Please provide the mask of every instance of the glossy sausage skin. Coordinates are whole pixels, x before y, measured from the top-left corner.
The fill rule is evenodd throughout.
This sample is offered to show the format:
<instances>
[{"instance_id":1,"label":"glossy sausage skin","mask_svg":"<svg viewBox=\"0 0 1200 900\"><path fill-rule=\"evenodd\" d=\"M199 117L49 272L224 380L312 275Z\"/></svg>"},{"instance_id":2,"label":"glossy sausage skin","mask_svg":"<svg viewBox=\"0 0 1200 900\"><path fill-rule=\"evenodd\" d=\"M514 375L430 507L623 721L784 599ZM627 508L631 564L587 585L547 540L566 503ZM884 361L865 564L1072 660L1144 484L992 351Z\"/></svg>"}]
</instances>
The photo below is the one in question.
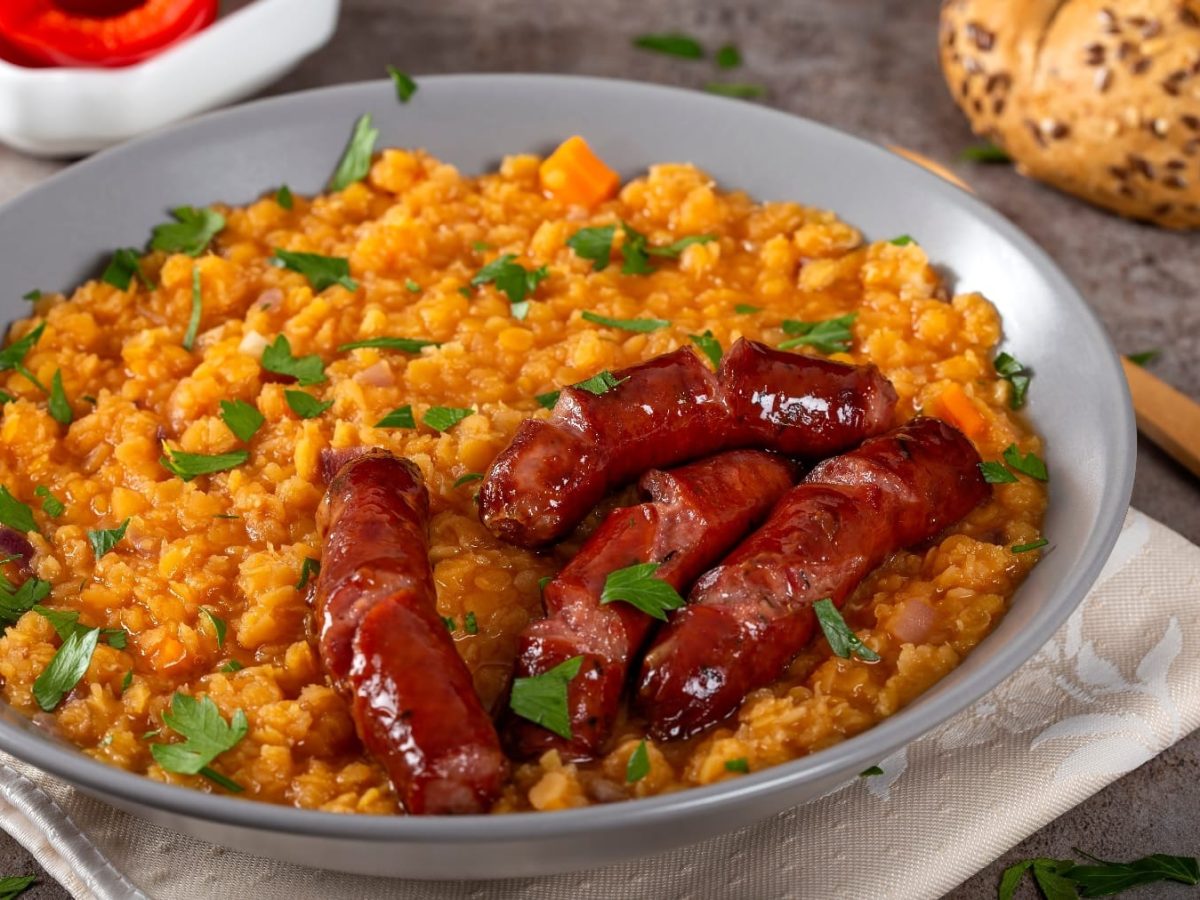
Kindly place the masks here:
<instances>
[{"instance_id":1,"label":"glossy sausage skin","mask_svg":"<svg viewBox=\"0 0 1200 900\"><path fill-rule=\"evenodd\" d=\"M333 684L348 700L357 731L367 750L384 765L407 811L414 814L485 813L498 794L508 770L493 724L479 702L470 674L436 609L436 596L428 556L428 494L418 469L409 461L376 448L346 463L331 481L321 516L325 540L316 594L320 655Z\"/></svg>"},{"instance_id":2,"label":"glossy sausage skin","mask_svg":"<svg viewBox=\"0 0 1200 900\"><path fill-rule=\"evenodd\" d=\"M919 418L846 454L822 462L780 501L764 525L744 541L719 566L702 576L691 592L689 605L675 613L645 656L638 688L637 705L648 718L650 734L659 739L684 738L720 721L736 709L748 692L777 680L793 657L809 643L816 625L812 603L828 596L839 608L862 579L897 550L932 537L967 514L991 493L980 472L978 452L961 433L937 419Z\"/></svg>"},{"instance_id":3,"label":"glossy sausage skin","mask_svg":"<svg viewBox=\"0 0 1200 900\"><path fill-rule=\"evenodd\" d=\"M650 561L661 564L655 575L680 592L761 519L794 482L796 466L780 457L758 451L730 451L671 471L648 471L639 485L651 501L612 512L557 577L547 585L544 594L548 617L531 624L521 635L515 669L516 677L535 676L579 655L585 657L580 672L567 686L572 735L569 741L529 721L514 718L508 731L515 754L528 758L556 748L565 759L582 760L598 755L613 726L630 666L656 620L626 602L600 603L600 597L609 572Z\"/></svg>"},{"instance_id":4,"label":"glossy sausage skin","mask_svg":"<svg viewBox=\"0 0 1200 900\"><path fill-rule=\"evenodd\" d=\"M525 420L508 447L496 458L482 483L479 498L481 517L488 528L506 541L530 548L565 536L608 491L651 468L669 466L734 448L756 447L799 456L820 457L846 448L889 427L896 400L895 390L874 366L852 366L775 350L743 339L735 343L714 375L688 347L613 374L622 382L599 397L577 387L564 387L550 420Z\"/></svg>"}]
</instances>

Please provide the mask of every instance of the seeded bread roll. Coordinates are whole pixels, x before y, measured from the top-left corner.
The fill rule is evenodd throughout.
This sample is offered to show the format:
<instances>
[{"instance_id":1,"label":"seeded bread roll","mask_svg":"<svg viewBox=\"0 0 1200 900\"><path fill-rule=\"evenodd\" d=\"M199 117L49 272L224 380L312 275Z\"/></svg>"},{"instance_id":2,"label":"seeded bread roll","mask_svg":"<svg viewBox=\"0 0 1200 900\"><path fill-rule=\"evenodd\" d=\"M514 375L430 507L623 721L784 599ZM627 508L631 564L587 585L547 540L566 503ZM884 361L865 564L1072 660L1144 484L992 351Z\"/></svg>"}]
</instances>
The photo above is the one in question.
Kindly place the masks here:
<instances>
[{"instance_id":1,"label":"seeded bread roll","mask_svg":"<svg viewBox=\"0 0 1200 900\"><path fill-rule=\"evenodd\" d=\"M1021 172L1120 214L1175 229L1200 229L1200 0L944 0L941 16L940 53L944 73L955 99L970 120L973 130L1007 150Z\"/></svg>"}]
</instances>

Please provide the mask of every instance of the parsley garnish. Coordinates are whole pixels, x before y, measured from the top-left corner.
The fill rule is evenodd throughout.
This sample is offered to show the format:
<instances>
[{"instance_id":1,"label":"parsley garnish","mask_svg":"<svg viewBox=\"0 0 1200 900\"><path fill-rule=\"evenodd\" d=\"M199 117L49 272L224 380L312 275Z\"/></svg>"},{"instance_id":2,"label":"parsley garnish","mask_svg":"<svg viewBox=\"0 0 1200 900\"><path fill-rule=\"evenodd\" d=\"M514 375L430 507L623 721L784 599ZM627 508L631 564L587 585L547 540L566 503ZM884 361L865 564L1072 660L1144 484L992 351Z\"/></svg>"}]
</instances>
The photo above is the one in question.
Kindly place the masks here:
<instances>
[{"instance_id":1,"label":"parsley garnish","mask_svg":"<svg viewBox=\"0 0 1200 900\"><path fill-rule=\"evenodd\" d=\"M422 289L419 283L409 277L405 282L405 289L412 293L419 293Z\"/></svg>"},{"instance_id":2,"label":"parsley garnish","mask_svg":"<svg viewBox=\"0 0 1200 900\"><path fill-rule=\"evenodd\" d=\"M587 311L581 313L583 320L597 324L629 331L643 333L652 332L670 326L670 322L666 320L650 318L628 319L617 319L604 316Z\"/></svg>"},{"instance_id":3,"label":"parsley garnish","mask_svg":"<svg viewBox=\"0 0 1200 900\"><path fill-rule=\"evenodd\" d=\"M73 411L64 390L63 386L61 369L55 371L51 383L51 389L48 401L48 411L55 420L64 425L70 425L73 420Z\"/></svg>"},{"instance_id":4,"label":"parsley garnish","mask_svg":"<svg viewBox=\"0 0 1200 900\"><path fill-rule=\"evenodd\" d=\"M78 633L82 634L89 630L88 627L79 624L80 612L73 610L57 610L48 608L36 603L31 609L49 621L61 640L65 640L73 634ZM105 639L109 645L116 649L125 649L127 642L127 633L121 628L101 628L101 637Z\"/></svg>"},{"instance_id":5,"label":"parsley garnish","mask_svg":"<svg viewBox=\"0 0 1200 900\"><path fill-rule=\"evenodd\" d=\"M308 280L315 291L319 292L336 284L351 292L358 290L358 283L350 277L349 261L344 258L304 252L294 252L276 248L273 257L268 261L274 266L296 272L302 275Z\"/></svg>"},{"instance_id":6,"label":"parsley garnish","mask_svg":"<svg viewBox=\"0 0 1200 900\"><path fill-rule=\"evenodd\" d=\"M516 254L504 254L482 268L471 280L470 285L475 288L492 282L498 290L506 294L510 301L515 306L524 302L526 297L534 292L541 281L548 277L548 269L545 265L533 270L528 270L514 262ZM524 314L518 314L514 307L514 313L519 318L524 318Z\"/></svg>"},{"instance_id":7,"label":"parsley garnish","mask_svg":"<svg viewBox=\"0 0 1200 900\"><path fill-rule=\"evenodd\" d=\"M561 394L560 389L546 393L535 395L535 399L538 405L546 409L554 409Z\"/></svg>"},{"instance_id":8,"label":"parsley garnish","mask_svg":"<svg viewBox=\"0 0 1200 900\"><path fill-rule=\"evenodd\" d=\"M1011 546L1011 551L1015 554L1020 554L1036 550L1048 545L1048 540L1044 538L1039 539L1029 543Z\"/></svg>"},{"instance_id":9,"label":"parsley garnish","mask_svg":"<svg viewBox=\"0 0 1200 900\"><path fill-rule=\"evenodd\" d=\"M192 273L191 308L188 325L182 343L183 348L189 352L193 350L201 321L202 307L202 291L200 269L194 265Z\"/></svg>"},{"instance_id":10,"label":"parsley garnish","mask_svg":"<svg viewBox=\"0 0 1200 900\"><path fill-rule=\"evenodd\" d=\"M749 773L749 765L748 760L744 757L724 761L724 767L728 772Z\"/></svg>"},{"instance_id":11,"label":"parsley garnish","mask_svg":"<svg viewBox=\"0 0 1200 900\"><path fill-rule=\"evenodd\" d=\"M481 240L476 240L471 243L472 250L479 253L485 252L494 249L493 245Z\"/></svg>"},{"instance_id":12,"label":"parsley garnish","mask_svg":"<svg viewBox=\"0 0 1200 900\"><path fill-rule=\"evenodd\" d=\"M478 634L478 625L476 615L474 611L468 611L464 617L464 629L467 634Z\"/></svg>"},{"instance_id":13,"label":"parsley garnish","mask_svg":"<svg viewBox=\"0 0 1200 900\"><path fill-rule=\"evenodd\" d=\"M22 295L22 299L32 302L36 302L42 298L43 294L39 289L33 289Z\"/></svg>"},{"instance_id":14,"label":"parsley garnish","mask_svg":"<svg viewBox=\"0 0 1200 900\"><path fill-rule=\"evenodd\" d=\"M878 662L881 656L865 645L849 627L834 604L831 598L824 598L813 603L813 609L822 630L834 654L842 658L850 658L851 654L865 662Z\"/></svg>"},{"instance_id":15,"label":"parsley garnish","mask_svg":"<svg viewBox=\"0 0 1200 900\"><path fill-rule=\"evenodd\" d=\"M1030 371L1009 354L1002 351L994 360L994 366L998 374L1010 383L1012 390L1009 402L1010 407L1014 410L1020 409L1025 403L1031 377Z\"/></svg>"},{"instance_id":16,"label":"parsley garnish","mask_svg":"<svg viewBox=\"0 0 1200 900\"><path fill-rule=\"evenodd\" d=\"M129 669L125 674L122 679L120 690L122 694L131 686L133 679L133 670Z\"/></svg>"},{"instance_id":17,"label":"parsley garnish","mask_svg":"<svg viewBox=\"0 0 1200 900\"><path fill-rule=\"evenodd\" d=\"M867 777L884 774L884 770L878 765L874 765L862 771L859 775L859 777Z\"/></svg>"},{"instance_id":18,"label":"parsley garnish","mask_svg":"<svg viewBox=\"0 0 1200 900\"><path fill-rule=\"evenodd\" d=\"M650 772L650 764L646 741L641 740L630 756L626 768L626 783L632 784L644 778Z\"/></svg>"},{"instance_id":19,"label":"parsley garnish","mask_svg":"<svg viewBox=\"0 0 1200 900\"><path fill-rule=\"evenodd\" d=\"M242 449L221 454L210 455L190 453L167 448L164 455L159 460L161 465L173 474L187 482L201 475L211 474L229 470L247 462L250 454Z\"/></svg>"},{"instance_id":20,"label":"parsley garnish","mask_svg":"<svg viewBox=\"0 0 1200 900\"><path fill-rule=\"evenodd\" d=\"M137 250L132 248L122 248L115 251L108 264L101 275L101 281L111 285L121 290L127 290L135 276L149 289L153 289L153 285L143 273L140 266L140 258Z\"/></svg>"},{"instance_id":21,"label":"parsley garnish","mask_svg":"<svg viewBox=\"0 0 1200 900\"><path fill-rule=\"evenodd\" d=\"M553 580L552 576L545 576L539 579L538 584L539 592L543 592L548 584Z\"/></svg>"},{"instance_id":22,"label":"parsley garnish","mask_svg":"<svg viewBox=\"0 0 1200 900\"><path fill-rule=\"evenodd\" d=\"M286 390L285 395L285 400L294 413L302 419L311 419L319 416L333 405L333 401L321 402L307 392L298 390Z\"/></svg>"},{"instance_id":23,"label":"parsley garnish","mask_svg":"<svg viewBox=\"0 0 1200 900\"><path fill-rule=\"evenodd\" d=\"M230 659L219 668L219 671L229 673L234 673L241 670L245 666L236 659Z\"/></svg>"},{"instance_id":24,"label":"parsley garnish","mask_svg":"<svg viewBox=\"0 0 1200 900\"><path fill-rule=\"evenodd\" d=\"M424 425L440 432L444 432L474 413L474 409L435 406L429 409L421 419Z\"/></svg>"},{"instance_id":25,"label":"parsley garnish","mask_svg":"<svg viewBox=\"0 0 1200 900\"><path fill-rule=\"evenodd\" d=\"M0 900L14 900L38 880L36 875L28 875L26 876L6 876L0 877Z\"/></svg>"},{"instance_id":26,"label":"parsley garnish","mask_svg":"<svg viewBox=\"0 0 1200 900\"><path fill-rule=\"evenodd\" d=\"M88 530L87 535L97 561L113 549L118 542L125 536L130 521L128 517L116 529L98 530Z\"/></svg>"},{"instance_id":27,"label":"parsley garnish","mask_svg":"<svg viewBox=\"0 0 1200 900\"><path fill-rule=\"evenodd\" d=\"M979 163L1010 163L1011 159L1006 151L992 143L988 142L964 148L960 155L961 160Z\"/></svg>"},{"instance_id":28,"label":"parsley garnish","mask_svg":"<svg viewBox=\"0 0 1200 900\"><path fill-rule=\"evenodd\" d=\"M171 211L172 216L178 221L157 226L153 230L150 245L151 249L170 253L182 253L195 258L205 251L212 240L226 225L226 220L223 215L209 208L180 207Z\"/></svg>"},{"instance_id":29,"label":"parsley garnish","mask_svg":"<svg viewBox=\"0 0 1200 900\"><path fill-rule=\"evenodd\" d=\"M539 675L514 679L510 696L510 707L514 713L541 726L565 739L569 740L573 737L567 703L568 684L579 674L583 661L583 656L576 656Z\"/></svg>"},{"instance_id":30,"label":"parsley garnish","mask_svg":"<svg viewBox=\"0 0 1200 900\"><path fill-rule=\"evenodd\" d=\"M34 490L34 495L42 499L42 511L52 518L56 518L66 510L64 504L59 500L44 486L39 485Z\"/></svg>"},{"instance_id":31,"label":"parsley garnish","mask_svg":"<svg viewBox=\"0 0 1200 900\"><path fill-rule=\"evenodd\" d=\"M476 472L469 472L458 477L453 484L453 488L458 488L467 484L483 479L483 474Z\"/></svg>"},{"instance_id":32,"label":"parsley garnish","mask_svg":"<svg viewBox=\"0 0 1200 900\"><path fill-rule=\"evenodd\" d=\"M306 589L311 579L319 574L321 566L319 560L307 556L303 561L301 567L300 575L296 585L296 589L301 591Z\"/></svg>"},{"instance_id":33,"label":"parsley garnish","mask_svg":"<svg viewBox=\"0 0 1200 900\"><path fill-rule=\"evenodd\" d=\"M977 464L986 482L991 484L1012 483L1016 483L1017 479L1003 464L997 461L988 461Z\"/></svg>"},{"instance_id":34,"label":"parsley garnish","mask_svg":"<svg viewBox=\"0 0 1200 900\"><path fill-rule=\"evenodd\" d=\"M611 572L606 578L601 597L601 603L605 604L618 601L627 603L656 619L666 621L666 611L681 608L685 603L684 598L668 583L653 576L661 564L650 562L634 565Z\"/></svg>"},{"instance_id":35,"label":"parsley garnish","mask_svg":"<svg viewBox=\"0 0 1200 900\"><path fill-rule=\"evenodd\" d=\"M6 486L0 484L0 525L6 526L23 533L34 532L38 530L30 507L19 501L11 494Z\"/></svg>"},{"instance_id":36,"label":"parsley garnish","mask_svg":"<svg viewBox=\"0 0 1200 900\"><path fill-rule=\"evenodd\" d=\"M329 190L339 191L366 177L369 171L375 143L379 133L373 126L371 116L365 113L356 121L352 134L342 157L329 183Z\"/></svg>"},{"instance_id":37,"label":"parsley garnish","mask_svg":"<svg viewBox=\"0 0 1200 900\"><path fill-rule=\"evenodd\" d=\"M1164 881L1172 881L1192 885L1200 883L1200 863L1196 858L1156 854L1126 863L1105 861L1076 849L1076 853L1090 860L1095 864L1079 864L1072 860L1057 860L1049 858L1026 859L1007 868L1002 874L998 892L999 900L1012 900L1023 875L1032 868L1034 880L1045 896L1054 900L1066 900L1080 896L1093 897L1113 895L1137 886Z\"/></svg>"},{"instance_id":38,"label":"parsley garnish","mask_svg":"<svg viewBox=\"0 0 1200 900\"><path fill-rule=\"evenodd\" d=\"M36 344L45 330L45 323L41 323L22 338L14 342L7 347L0 350L0 371L16 370L25 374L23 363L24 358ZM37 380L26 374L34 384L38 384Z\"/></svg>"},{"instance_id":39,"label":"parsley garnish","mask_svg":"<svg viewBox=\"0 0 1200 900\"><path fill-rule=\"evenodd\" d=\"M1130 362L1140 367L1144 367L1155 360L1160 356L1162 351L1157 349L1152 349L1148 350L1125 355Z\"/></svg>"},{"instance_id":40,"label":"parsley garnish","mask_svg":"<svg viewBox=\"0 0 1200 900\"><path fill-rule=\"evenodd\" d=\"M292 210L294 206L294 197L289 187L284 183L275 193L274 198L277 204L282 208L286 210Z\"/></svg>"},{"instance_id":41,"label":"parsley garnish","mask_svg":"<svg viewBox=\"0 0 1200 900\"><path fill-rule=\"evenodd\" d=\"M339 353L355 349L366 348L392 349L410 353L416 353L426 346L441 347L440 343L429 340L399 337L379 337L338 345Z\"/></svg>"},{"instance_id":42,"label":"parsley garnish","mask_svg":"<svg viewBox=\"0 0 1200 900\"><path fill-rule=\"evenodd\" d=\"M209 764L218 756L235 746L248 733L248 723L244 712L240 709L235 711L229 723L226 723L212 699L206 696L200 700L177 692L172 697L171 711L162 713L164 723L186 739L180 744L152 744L150 749L155 761L167 771L182 774L200 774L235 793L243 790L239 785L209 768Z\"/></svg>"},{"instance_id":43,"label":"parsley garnish","mask_svg":"<svg viewBox=\"0 0 1200 900\"><path fill-rule=\"evenodd\" d=\"M719 368L723 352L720 342L712 335L711 330L706 330L703 334L697 335L689 335L689 339L709 358L715 368Z\"/></svg>"},{"instance_id":44,"label":"parsley garnish","mask_svg":"<svg viewBox=\"0 0 1200 900\"><path fill-rule=\"evenodd\" d=\"M47 666L34 682L32 692L40 707L47 712L54 711L65 695L71 691L86 672L89 665L100 635L100 628L90 628L82 631L74 631L64 640Z\"/></svg>"},{"instance_id":45,"label":"parsley garnish","mask_svg":"<svg viewBox=\"0 0 1200 900\"><path fill-rule=\"evenodd\" d=\"M616 225L608 225L580 229L565 243L577 257L593 262L593 271L601 271L609 266Z\"/></svg>"},{"instance_id":46,"label":"parsley garnish","mask_svg":"<svg viewBox=\"0 0 1200 900\"><path fill-rule=\"evenodd\" d=\"M848 352L853 340L853 333L851 326L857 316L857 311L846 315L826 320L811 322L784 320L782 326L783 332L797 336L779 344L779 349L789 349L806 344L821 353Z\"/></svg>"},{"instance_id":47,"label":"parsley garnish","mask_svg":"<svg viewBox=\"0 0 1200 900\"><path fill-rule=\"evenodd\" d=\"M415 429L416 425L411 406L406 404L391 411L382 419L373 426L379 428L400 428Z\"/></svg>"},{"instance_id":48,"label":"parsley garnish","mask_svg":"<svg viewBox=\"0 0 1200 900\"><path fill-rule=\"evenodd\" d=\"M223 646L225 640L227 628L226 622L214 612L210 609L202 606L201 610L206 616L213 628L215 636L217 640L218 647Z\"/></svg>"},{"instance_id":49,"label":"parsley garnish","mask_svg":"<svg viewBox=\"0 0 1200 900\"><path fill-rule=\"evenodd\" d=\"M734 44L726 44L719 49L715 56L715 61L718 68L725 69L730 69L735 68L741 65L742 59L739 49Z\"/></svg>"},{"instance_id":50,"label":"parsley garnish","mask_svg":"<svg viewBox=\"0 0 1200 900\"><path fill-rule=\"evenodd\" d=\"M750 304L741 303L734 306L734 311L739 314L752 314L762 311L762 307L755 306Z\"/></svg>"},{"instance_id":51,"label":"parsley garnish","mask_svg":"<svg viewBox=\"0 0 1200 900\"><path fill-rule=\"evenodd\" d=\"M451 617L442 616L441 618L448 631L452 633L456 631L456 621Z\"/></svg>"},{"instance_id":52,"label":"parsley garnish","mask_svg":"<svg viewBox=\"0 0 1200 900\"><path fill-rule=\"evenodd\" d=\"M240 440L248 443L265 422L265 418L255 406L241 400L220 400L221 418L233 434Z\"/></svg>"},{"instance_id":53,"label":"parsley garnish","mask_svg":"<svg viewBox=\"0 0 1200 900\"><path fill-rule=\"evenodd\" d=\"M1048 481L1048 472L1044 461L1032 452L1023 456L1016 444L1010 444L1003 453L1003 457L1008 466L1015 471L1023 473L1037 480Z\"/></svg>"},{"instance_id":54,"label":"parsley garnish","mask_svg":"<svg viewBox=\"0 0 1200 900\"><path fill-rule=\"evenodd\" d=\"M677 33L663 33L661 34L645 34L634 38L632 44L637 48L672 56L689 59L701 59L704 55L703 47L697 40L689 36Z\"/></svg>"},{"instance_id":55,"label":"parsley garnish","mask_svg":"<svg viewBox=\"0 0 1200 900\"><path fill-rule=\"evenodd\" d=\"M596 396L601 396L628 380L628 378L618 379L610 372L605 370L592 377L578 383L574 387L584 390Z\"/></svg>"},{"instance_id":56,"label":"parsley garnish","mask_svg":"<svg viewBox=\"0 0 1200 900\"><path fill-rule=\"evenodd\" d=\"M4 391L0 390L0 405L1 405L13 402L16 398Z\"/></svg>"},{"instance_id":57,"label":"parsley garnish","mask_svg":"<svg viewBox=\"0 0 1200 900\"><path fill-rule=\"evenodd\" d=\"M35 578L28 578L21 586L14 591L0 585L0 623L7 626L15 623L22 615L48 596L51 590L51 583Z\"/></svg>"},{"instance_id":58,"label":"parsley garnish","mask_svg":"<svg viewBox=\"0 0 1200 900\"><path fill-rule=\"evenodd\" d=\"M766 96L767 92L766 88L760 84L746 83L709 82L705 86L705 91L722 96L740 99L758 99Z\"/></svg>"},{"instance_id":59,"label":"parsley garnish","mask_svg":"<svg viewBox=\"0 0 1200 900\"><path fill-rule=\"evenodd\" d=\"M394 66L388 64L387 71L394 84L398 101L406 104L418 90L418 86L415 80L407 74Z\"/></svg>"},{"instance_id":60,"label":"parsley garnish","mask_svg":"<svg viewBox=\"0 0 1200 900\"><path fill-rule=\"evenodd\" d=\"M912 244L916 241L908 234L904 234L889 240L888 243L897 246L907 246Z\"/></svg>"},{"instance_id":61,"label":"parsley garnish","mask_svg":"<svg viewBox=\"0 0 1200 900\"><path fill-rule=\"evenodd\" d=\"M709 243L717 239L715 235L696 235L686 236L666 245L657 247L649 245L647 236L633 228L628 223L623 222L622 227L626 237L620 251L623 259L622 274L631 275L649 275L655 270L650 264L650 256L678 258L689 245Z\"/></svg>"},{"instance_id":62,"label":"parsley garnish","mask_svg":"<svg viewBox=\"0 0 1200 900\"><path fill-rule=\"evenodd\" d=\"M314 354L302 357L296 357L292 355L290 342L285 335L279 334L273 342L264 349L260 361L263 368L268 371L296 378L300 386L310 386L324 382L326 378L323 364L320 357Z\"/></svg>"}]
</instances>

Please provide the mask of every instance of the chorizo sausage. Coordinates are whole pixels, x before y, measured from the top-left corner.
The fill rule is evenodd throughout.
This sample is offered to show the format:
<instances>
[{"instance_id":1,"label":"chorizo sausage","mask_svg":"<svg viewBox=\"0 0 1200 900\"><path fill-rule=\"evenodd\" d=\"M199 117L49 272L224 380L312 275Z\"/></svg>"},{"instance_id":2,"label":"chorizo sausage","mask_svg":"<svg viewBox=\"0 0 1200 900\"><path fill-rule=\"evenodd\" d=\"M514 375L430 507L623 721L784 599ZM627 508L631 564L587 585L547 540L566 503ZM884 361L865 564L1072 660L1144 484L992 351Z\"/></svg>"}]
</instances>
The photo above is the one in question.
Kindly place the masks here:
<instances>
[{"instance_id":1,"label":"chorizo sausage","mask_svg":"<svg viewBox=\"0 0 1200 900\"><path fill-rule=\"evenodd\" d=\"M954 428L933 418L917 418L901 428L867 441L853 451L820 463L779 502L764 525L696 583L687 606L676 613L645 654L636 701L649 720L649 732L658 739L684 738L718 722L734 711L748 692L776 681L792 658L811 640L815 626L814 601L829 597L839 608L858 583L894 551L932 537L967 514L991 493L978 468L980 457L970 442Z\"/></svg>"},{"instance_id":2,"label":"chorizo sausage","mask_svg":"<svg viewBox=\"0 0 1200 900\"><path fill-rule=\"evenodd\" d=\"M598 396L580 387L563 388L550 420L525 420L507 448L494 460L482 483L479 495L480 515L486 526L504 540L526 547L542 546L567 534L608 491L650 468L673 465L728 449L754 447L814 458L844 449L888 428L897 397L892 386L874 366L854 366L780 351L742 339L735 343L714 375L688 347L613 374L619 384Z\"/></svg>"},{"instance_id":3,"label":"chorizo sausage","mask_svg":"<svg viewBox=\"0 0 1200 900\"><path fill-rule=\"evenodd\" d=\"M475 693L471 676L436 609L436 597L428 555L428 493L416 465L377 448L347 462L331 481L321 516L325 539L316 593L320 656L335 688L348 700L359 737L368 751L385 767L408 813L485 813L500 791L508 769L495 728Z\"/></svg>"},{"instance_id":4,"label":"chorizo sausage","mask_svg":"<svg viewBox=\"0 0 1200 900\"><path fill-rule=\"evenodd\" d=\"M607 576L616 570L651 561L660 565L653 575L680 591L761 519L793 482L797 467L780 457L758 451L730 451L671 471L652 470L644 474L638 485L650 502L612 512L543 593L549 617L531 624L521 635L515 669L518 678L540 674L576 656L584 657L580 672L568 685L568 707L572 736L569 741L529 721L513 718L509 731L510 743L517 755L534 758L549 749L557 749L564 758L578 760L596 757L613 726L630 667L655 622L650 615L625 602L600 603Z\"/></svg>"}]
</instances>

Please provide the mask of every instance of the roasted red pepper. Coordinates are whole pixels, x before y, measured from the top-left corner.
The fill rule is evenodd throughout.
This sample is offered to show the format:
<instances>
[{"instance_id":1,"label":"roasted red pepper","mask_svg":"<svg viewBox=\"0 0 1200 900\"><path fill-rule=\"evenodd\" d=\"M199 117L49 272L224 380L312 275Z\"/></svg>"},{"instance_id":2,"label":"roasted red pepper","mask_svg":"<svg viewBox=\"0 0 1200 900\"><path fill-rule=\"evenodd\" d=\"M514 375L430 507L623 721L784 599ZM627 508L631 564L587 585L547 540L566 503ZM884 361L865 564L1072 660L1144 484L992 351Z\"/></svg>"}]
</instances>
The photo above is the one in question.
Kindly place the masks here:
<instances>
[{"instance_id":1,"label":"roasted red pepper","mask_svg":"<svg viewBox=\"0 0 1200 900\"><path fill-rule=\"evenodd\" d=\"M76 67L117 67L136 63L210 24L216 17L218 0L0 0L0 45L5 55L22 64Z\"/></svg>"}]
</instances>

